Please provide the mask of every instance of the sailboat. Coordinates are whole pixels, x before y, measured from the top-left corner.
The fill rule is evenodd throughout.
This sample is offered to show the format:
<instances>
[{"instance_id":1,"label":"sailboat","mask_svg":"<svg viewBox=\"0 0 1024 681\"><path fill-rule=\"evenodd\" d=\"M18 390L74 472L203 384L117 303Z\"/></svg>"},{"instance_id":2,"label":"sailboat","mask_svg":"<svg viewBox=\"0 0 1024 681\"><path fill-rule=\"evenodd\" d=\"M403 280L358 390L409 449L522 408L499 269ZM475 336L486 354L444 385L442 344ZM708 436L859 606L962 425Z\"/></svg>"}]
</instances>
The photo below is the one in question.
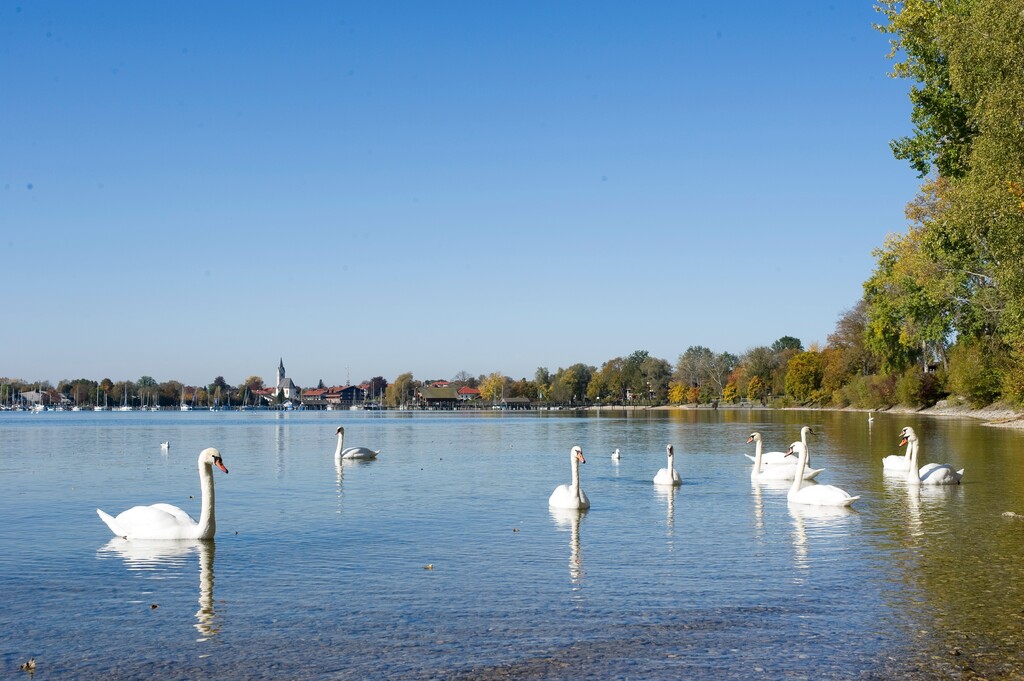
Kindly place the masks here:
<instances>
[{"instance_id":1,"label":"sailboat","mask_svg":"<svg viewBox=\"0 0 1024 681\"><path fill-rule=\"evenodd\" d=\"M191 406L185 402L185 390L183 386L181 393L180 411L191 411Z\"/></svg>"},{"instance_id":2,"label":"sailboat","mask_svg":"<svg viewBox=\"0 0 1024 681\"><path fill-rule=\"evenodd\" d=\"M128 390L126 385L123 391L123 402L122 406L118 408L118 411L132 411L132 407L128 405Z\"/></svg>"}]
</instances>

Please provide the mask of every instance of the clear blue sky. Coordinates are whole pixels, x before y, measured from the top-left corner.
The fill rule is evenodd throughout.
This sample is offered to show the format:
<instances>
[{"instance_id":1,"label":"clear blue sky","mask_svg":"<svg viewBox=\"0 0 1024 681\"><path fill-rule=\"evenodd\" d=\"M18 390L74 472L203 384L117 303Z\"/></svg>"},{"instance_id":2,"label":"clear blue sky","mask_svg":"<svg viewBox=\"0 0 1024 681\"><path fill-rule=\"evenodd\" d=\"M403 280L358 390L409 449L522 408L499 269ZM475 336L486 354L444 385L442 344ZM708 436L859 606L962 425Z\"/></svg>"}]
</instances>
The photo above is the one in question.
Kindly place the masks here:
<instances>
[{"instance_id":1,"label":"clear blue sky","mask_svg":"<svg viewBox=\"0 0 1024 681\"><path fill-rule=\"evenodd\" d=\"M904 229L903 208L919 182L907 165L892 158L887 142L909 130L907 83L888 78L887 41L870 26L879 19L869 2L373 2L1 2L0 7L0 250L3 266L0 375L31 380L156 378L206 384L219 374L235 385L254 373L271 381L280 357L297 384L340 383L412 371L419 380L500 371L516 379L580 362L596 365L642 348L673 363L691 344L738 354L786 335L824 343L841 312L856 303L886 234Z\"/></svg>"}]
</instances>

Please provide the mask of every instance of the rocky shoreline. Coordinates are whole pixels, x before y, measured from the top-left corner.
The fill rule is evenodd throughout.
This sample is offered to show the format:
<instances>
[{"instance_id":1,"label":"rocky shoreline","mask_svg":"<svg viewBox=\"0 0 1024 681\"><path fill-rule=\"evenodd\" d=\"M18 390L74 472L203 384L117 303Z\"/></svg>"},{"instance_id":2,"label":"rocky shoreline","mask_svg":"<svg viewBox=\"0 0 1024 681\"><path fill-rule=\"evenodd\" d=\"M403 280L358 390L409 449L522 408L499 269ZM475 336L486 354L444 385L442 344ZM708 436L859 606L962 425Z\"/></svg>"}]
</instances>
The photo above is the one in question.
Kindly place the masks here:
<instances>
[{"instance_id":1,"label":"rocky shoreline","mask_svg":"<svg viewBox=\"0 0 1024 681\"><path fill-rule=\"evenodd\" d=\"M936 405L926 408L913 408L898 406L875 410L848 408L814 407L767 407L755 406L719 405L718 409L739 409L841 411L872 413L917 414L939 417L970 418L982 421L982 425L995 427L1024 429L1024 413L1006 406L995 404L979 409L972 408L968 405L948 400L940 400ZM650 407L654 410L708 409L710 406L674 405L670 406Z\"/></svg>"}]
</instances>

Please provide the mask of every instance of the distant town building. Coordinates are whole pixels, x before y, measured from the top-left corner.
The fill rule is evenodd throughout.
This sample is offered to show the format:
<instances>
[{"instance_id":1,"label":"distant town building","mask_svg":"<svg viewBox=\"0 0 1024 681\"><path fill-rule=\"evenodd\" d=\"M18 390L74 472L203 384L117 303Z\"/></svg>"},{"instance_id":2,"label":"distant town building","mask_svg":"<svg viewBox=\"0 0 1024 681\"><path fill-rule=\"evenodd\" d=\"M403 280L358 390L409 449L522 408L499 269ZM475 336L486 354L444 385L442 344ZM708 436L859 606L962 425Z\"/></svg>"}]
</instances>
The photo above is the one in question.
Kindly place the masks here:
<instances>
[{"instance_id":1,"label":"distant town building","mask_svg":"<svg viewBox=\"0 0 1024 681\"><path fill-rule=\"evenodd\" d=\"M360 386L334 386L326 390L325 398L327 403L334 409L346 409L363 403L366 396L366 391Z\"/></svg>"},{"instance_id":2,"label":"distant town building","mask_svg":"<svg viewBox=\"0 0 1024 681\"><path fill-rule=\"evenodd\" d=\"M474 388L465 386L459 388L457 392L459 400L464 401L470 401L480 398L480 391Z\"/></svg>"},{"instance_id":3,"label":"distant town building","mask_svg":"<svg viewBox=\"0 0 1024 681\"><path fill-rule=\"evenodd\" d=\"M429 409L455 409L460 399L456 389L449 387L423 387L418 394L419 399L424 406Z\"/></svg>"},{"instance_id":4,"label":"distant town building","mask_svg":"<svg viewBox=\"0 0 1024 681\"><path fill-rule=\"evenodd\" d=\"M290 378L287 378L282 357L277 370L277 379L275 387L275 394L281 393L285 400L298 400L300 397L300 391Z\"/></svg>"}]
</instances>

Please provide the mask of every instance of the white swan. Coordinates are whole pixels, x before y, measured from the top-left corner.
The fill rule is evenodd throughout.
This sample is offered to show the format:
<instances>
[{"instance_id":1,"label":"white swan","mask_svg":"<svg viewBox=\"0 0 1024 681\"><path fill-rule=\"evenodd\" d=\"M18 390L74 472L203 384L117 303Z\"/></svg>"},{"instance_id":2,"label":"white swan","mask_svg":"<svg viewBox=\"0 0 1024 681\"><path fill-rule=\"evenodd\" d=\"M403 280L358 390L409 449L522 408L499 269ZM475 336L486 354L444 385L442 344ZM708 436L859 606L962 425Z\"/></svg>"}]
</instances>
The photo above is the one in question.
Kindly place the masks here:
<instances>
[{"instance_id":1,"label":"white swan","mask_svg":"<svg viewBox=\"0 0 1024 681\"><path fill-rule=\"evenodd\" d=\"M365 447L356 447L344 448L344 427L339 426L337 430L337 445L335 455L336 460L345 459L374 459L380 452L379 450L375 451Z\"/></svg>"},{"instance_id":2,"label":"white swan","mask_svg":"<svg viewBox=\"0 0 1024 681\"><path fill-rule=\"evenodd\" d=\"M913 447L908 446L905 455L889 455L882 458L884 472L906 473L911 470L911 456ZM901 438L908 433L913 434L913 429L909 427L905 427L901 433Z\"/></svg>"},{"instance_id":3,"label":"white swan","mask_svg":"<svg viewBox=\"0 0 1024 681\"><path fill-rule=\"evenodd\" d=\"M680 476L674 467L674 448L672 444L666 445L667 455L667 467L660 469L653 480L654 484L665 485L681 485L682 481Z\"/></svg>"},{"instance_id":4,"label":"white swan","mask_svg":"<svg viewBox=\"0 0 1024 681\"><path fill-rule=\"evenodd\" d=\"M581 447L577 445L570 450L571 472L571 484L567 485L563 484L558 486L549 497L549 506L554 508L567 509L577 509L581 510L590 508L590 502L580 486L579 464L586 463Z\"/></svg>"},{"instance_id":5,"label":"white swan","mask_svg":"<svg viewBox=\"0 0 1024 681\"><path fill-rule=\"evenodd\" d=\"M907 444L910 449L910 462L907 480L909 484L945 485L960 484L964 469L957 471L949 464L940 464L932 463L926 464L919 469L917 468L918 458L919 440L912 428L905 427L901 433L901 439L900 446Z\"/></svg>"},{"instance_id":6,"label":"white swan","mask_svg":"<svg viewBox=\"0 0 1024 681\"><path fill-rule=\"evenodd\" d=\"M214 448L206 448L198 456L198 467L201 486L201 515L198 523L180 508L167 504L160 503L149 506L136 506L121 513L115 518L97 508L98 515L115 535L129 539L153 539L168 540L191 539L211 539L216 531L214 488L212 466L215 465L227 473L219 451Z\"/></svg>"},{"instance_id":7,"label":"white swan","mask_svg":"<svg viewBox=\"0 0 1024 681\"><path fill-rule=\"evenodd\" d=\"M795 465L795 460L792 458L786 459L790 455L786 452L778 451L762 452L762 435L758 432L754 432L748 438L747 443L755 442L755 455L746 454L744 455L754 463L758 455L760 455L762 465L768 465L784 464L791 465Z\"/></svg>"},{"instance_id":8,"label":"white swan","mask_svg":"<svg viewBox=\"0 0 1024 681\"><path fill-rule=\"evenodd\" d=\"M788 493L787 498L790 503L820 506L849 506L860 497L850 495L840 488L830 485L822 485L818 484L806 487L802 486L803 480L802 475L797 475ZM799 455L797 467L801 474L806 466L808 450L803 442L794 442L790 449Z\"/></svg>"},{"instance_id":9,"label":"white swan","mask_svg":"<svg viewBox=\"0 0 1024 681\"><path fill-rule=\"evenodd\" d=\"M620 451L617 447L613 452L611 456L611 459L616 462L620 460Z\"/></svg>"},{"instance_id":10,"label":"white swan","mask_svg":"<svg viewBox=\"0 0 1024 681\"><path fill-rule=\"evenodd\" d=\"M793 463L781 463L762 467L762 446L760 433L756 432L749 436L747 442L755 441L755 456L750 478L754 481L784 481L793 480L797 471L797 461L788 452L784 454ZM817 469L805 468L803 474L803 480L812 480L825 469Z\"/></svg>"}]
</instances>

